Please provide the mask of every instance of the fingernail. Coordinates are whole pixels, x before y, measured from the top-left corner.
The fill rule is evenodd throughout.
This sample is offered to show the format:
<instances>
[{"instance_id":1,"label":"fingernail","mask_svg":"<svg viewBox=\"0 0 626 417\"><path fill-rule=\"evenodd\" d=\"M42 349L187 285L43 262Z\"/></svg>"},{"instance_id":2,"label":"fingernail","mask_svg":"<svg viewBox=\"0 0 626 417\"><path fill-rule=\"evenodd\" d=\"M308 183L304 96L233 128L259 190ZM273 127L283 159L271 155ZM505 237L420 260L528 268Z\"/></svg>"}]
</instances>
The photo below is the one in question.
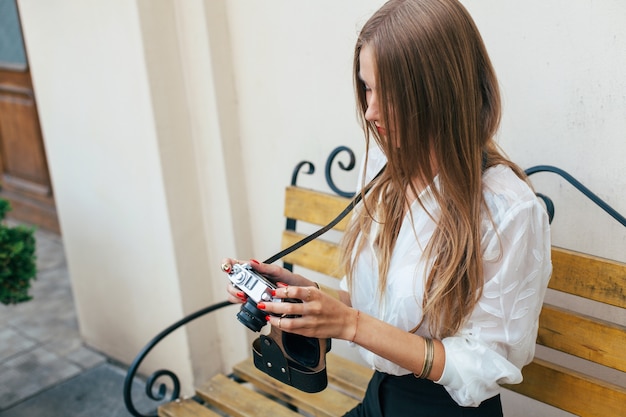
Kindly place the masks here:
<instances>
[{"instance_id":1,"label":"fingernail","mask_svg":"<svg viewBox=\"0 0 626 417\"><path fill-rule=\"evenodd\" d=\"M272 296L276 296L276 290L272 290L271 293Z\"/></svg>"},{"instance_id":2,"label":"fingernail","mask_svg":"<svg viewBox=\"0 0 626 417\"><path fill-rule=\"evenodd\" d=\"M277 282L277 285L281 287L287 287L288 285L288 284L281 282Z\"/></svg>"},{"instance_id":3,"label":"fingernail","mask_svg":"<svg viewBox=\"0 0 626 417\"><path fill-rule=\"evenodd\" d=\"M259 263L260 262L255 259L251 259L250 262L254 264L257 264L258 266Z\"/></svg>"},{"instance_id":4,"label":"fingernail","mask_svg":"<svg viewBox=\"0 0 626 417\"><path fill-rule=\"evenodd\" d=\"M246 297L244 293L240 291L241 292L237 292L236 295L237 297L241 299L245 299L245 297Z\"/></svg>"},{"instance_id":5,"label":"fingernail","mask_svg":"<svg viewBox=\"0 0 626 417\"><path fill-rule=\"evenodd\" d=\"M262 310L266 308L266 307L265 303L261 302L260 302L258 303L257 304L257 308L262 309Z\"/></svg>"},{"instance_id":6,"label":"fingernail","mask_svg":"<svg viewBox=\"0 0 626 417\"><path fill-rule=\"evenodd\" d=\"M265 315L265 320L269 322L270 321L270 317L268 314L266 317Z\"/></svg>"}]
</instances>

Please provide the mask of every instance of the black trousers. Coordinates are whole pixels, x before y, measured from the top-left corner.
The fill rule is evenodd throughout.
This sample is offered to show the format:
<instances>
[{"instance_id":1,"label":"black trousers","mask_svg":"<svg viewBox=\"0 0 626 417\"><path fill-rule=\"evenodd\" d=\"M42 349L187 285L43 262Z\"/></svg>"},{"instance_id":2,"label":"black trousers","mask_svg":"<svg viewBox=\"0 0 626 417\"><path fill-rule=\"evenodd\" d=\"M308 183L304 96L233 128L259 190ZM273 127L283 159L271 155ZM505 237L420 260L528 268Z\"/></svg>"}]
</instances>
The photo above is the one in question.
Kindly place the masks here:
<instances>
[{"instance_id":1,"label":"black trousers","mask_svg":"<svg viewBox=\"0 0 626 417\"><path fill-rule=\"evenodd\" d=\"M499 394L487 400L478 407L461 407L452 399L443 386L436 384L429 380L415 378L413 375L395 376L376 371L370 381L362 403L344 415L344 417L466 417L502 417L503 413Z\"/></svg>"}]
</instances>

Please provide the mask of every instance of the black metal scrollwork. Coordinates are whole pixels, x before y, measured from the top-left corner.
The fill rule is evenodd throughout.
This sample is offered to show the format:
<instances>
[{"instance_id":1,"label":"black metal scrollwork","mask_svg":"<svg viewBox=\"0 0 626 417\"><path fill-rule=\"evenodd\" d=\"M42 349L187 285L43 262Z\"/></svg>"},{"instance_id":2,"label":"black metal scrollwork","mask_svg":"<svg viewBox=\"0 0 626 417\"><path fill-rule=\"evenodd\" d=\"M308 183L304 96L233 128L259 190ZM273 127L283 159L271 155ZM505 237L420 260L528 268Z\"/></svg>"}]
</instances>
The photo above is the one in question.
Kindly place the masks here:
<instances>
[{"instance_id":1,"label":"black metal scrollwork","mask_svg":"<svg viewBox=\"0 0 626 417\"><path fill-rule=\"evenodd\" d=\"M540 172L549 172L554 173L562 177L583 194L621 224L626 227L626 218L609 205L571 175L562 169L548 165L538 165L525 170L525 172L528 176ZM551 199L544 195L538 193L537 195L546 203L546 207L548 211L551 223L554 216L554 205Z\"/></svg>"},{"instance_id":2,"label":"black metal scrollwork","mask_svg":"<svg viewBox=\"0 0 626 417\"><path fill-rule=\"evenodd\" d=\"M197 318L205 315L232 304L227 301L223 301L204 308L193 313L176 322L165 329L152 339L138 354L129 368L124 382L123 395L126 408L134 417L158 417L156 411L151 414L143 414L138 411L134 405L131 393L133 381L140 365L143 360L154 347L163 339L171 333L191 321ZM171 371L162 369L154 372L146 381L146 393L149 398L156 401L161 401L165 399L167 391L166 385L162 382L158 387L156 394L155 392L155 385L161 377L167 377L172 381L173 389L170 397L165 401L172 401L178 398L180 393L180 381L176 374Z\"/></svg>"},{"instance_id":3,"label":"black metal scrollwork","mask_svg":"<svg viewBox=\"0 0 626 417\"><path fill-rule=\"evenodd\" d=\"M305 174L312 175L315 171L315 167L313 163L309 161L300 161L302 162L298 163L294 169L292 174L291 185L294 186L297 184L298 175L299 175L303 167L307 167L308 169L305 173Z\"/></svg>"},{"instance_id":4,"label":"black metal scrollwork","mask_svg":"<svg viewBox=\"0 0 626 417\"><path fill-rule=\"evenodd\" d=\"M330 188L336 193L341 196L349 198L353 197L356 194L353 192L349 192L343 191L336 186L334 181L332 178L332 166L336 158L339 154L343 152L347 152L350 158L350 162L346 165L340 161L338 163L339 167L345 171L351 171L355 166L355 157L354 153L350 147L344 146L339 146L332 151L327 160L325 169L325 173L326 181Z\"/></svg>"},{"instance_id":5,"label":"black metal scrollwork","mask_svg":"<svg viewBox=\"0 0 626 417\"><path fill-rule=\"evenodd\" d=\"M332 175L332 168L337 157L342 153L347 153L349 157L349 161L346 165L343 161L337 161L337 165L344 171L349 171L353 170L356 164L356 160L355 155L352 149L346 146L339 146L330 153L326 161L325 168L325 175L326 183L332 191L341 196L349 198L353 197L356 193L344 191L337 187ZM291 182L291 186L296 186L298 181L298 176L303 172L303 168L308 169L304 173L308 175L311 175L315 173L315 165L309 161L300 161L295 167L292 173ZM295 230L292 229L288 227L288 230Z\"/></svg>"}]
</instances>

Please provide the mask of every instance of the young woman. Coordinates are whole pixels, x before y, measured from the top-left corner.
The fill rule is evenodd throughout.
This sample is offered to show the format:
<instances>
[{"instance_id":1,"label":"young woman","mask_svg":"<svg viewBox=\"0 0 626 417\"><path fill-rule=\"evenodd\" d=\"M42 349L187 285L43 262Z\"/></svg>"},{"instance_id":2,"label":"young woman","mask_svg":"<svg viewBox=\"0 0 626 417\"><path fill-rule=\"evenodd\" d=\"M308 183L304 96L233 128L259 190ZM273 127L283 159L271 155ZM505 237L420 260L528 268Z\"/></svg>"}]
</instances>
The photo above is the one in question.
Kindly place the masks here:
<instances>
[{"instance_id":1,"label":"young woman","mask_svg":"<svg viewBox=\"0 0 626 417\"><path fill-rule=\"evenodd\" d=\"M551 270L549 226L546 213L526 181L522 171L499 151L494 139L500 121L500 100L496 77L478 30L464 7L457 0L391 0L375 13L363 27L355 47L354 68L357 101L368 147L360 183L367 183L384 167L355 213L344 240L346 277L338 294L320 290L314 282L276 266L251 262L256 271L284 284L275 292L277 296L303 299L303 303L259 303L272 326L305 336L346 339L358 345L364 359L376 370L362 403L347 416L502 416L498 385L520 383L522 367L533 359L538 318ZM229 284L230 301L242 302L245 296ZM298 318L279 317L287 313ZM226 258L225 264L237 262Z\"/></svg>"}]
</instances>

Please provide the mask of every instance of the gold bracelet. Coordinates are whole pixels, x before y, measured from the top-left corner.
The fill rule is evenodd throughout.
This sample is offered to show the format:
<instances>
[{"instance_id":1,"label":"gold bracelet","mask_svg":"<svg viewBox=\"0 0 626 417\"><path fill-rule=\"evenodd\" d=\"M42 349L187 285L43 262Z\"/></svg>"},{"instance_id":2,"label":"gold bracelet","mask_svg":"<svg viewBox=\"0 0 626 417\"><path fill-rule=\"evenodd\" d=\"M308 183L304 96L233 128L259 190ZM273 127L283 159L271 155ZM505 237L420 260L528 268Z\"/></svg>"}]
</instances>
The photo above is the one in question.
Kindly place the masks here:
<instances>
[{"instance_id":1,"label":"gold bracelet","mask_svg":"<svg viewBox=\"0 0 626 417\"><path fill-rule=\"evenodd\" d=\"M428 338L427 337L426 341L428 353L426 370L422 376L422 378L428 378L432 370L434 362L434 343L432 339Z\"/></svg>"},{"instance_id":2,"label":"gold bracelet","mask_svg":"<svg viewBox=\"0 0 626 417\"><path fill-rule=\"evenodd\" d=\"M352 343L354 343L357 333L359 321L360 314L360 310L356 310L357 312L355 327L354 333L352 339L349 341Z\"/></svg>"},{"instance_id":3,"label":"gold bracelet","mask_svg":"<svg viewBox=\"0 0 626 417\"><path fill-rule=\"evenodd\" d=\"M427 354L428 348L427 350L426 339L425 337L424 355L423 364L421 370L419 374L413 373L414 377L418 378L422 378L423 373L424 374L426 366Z\"/></svg>"},{"instance_id":4,"label":"gold bracelet","mask_svg":"<svg viewBox=\"0 0 626 417\"><path fill-rule=\"evenodd\" d=\"M420 374L414 374L415 378L426 379L429 375L431 373L434 362L434 341L430 338L424 338L425 342L424 362L421 370Z\"/></svg>"}]
</instances>

